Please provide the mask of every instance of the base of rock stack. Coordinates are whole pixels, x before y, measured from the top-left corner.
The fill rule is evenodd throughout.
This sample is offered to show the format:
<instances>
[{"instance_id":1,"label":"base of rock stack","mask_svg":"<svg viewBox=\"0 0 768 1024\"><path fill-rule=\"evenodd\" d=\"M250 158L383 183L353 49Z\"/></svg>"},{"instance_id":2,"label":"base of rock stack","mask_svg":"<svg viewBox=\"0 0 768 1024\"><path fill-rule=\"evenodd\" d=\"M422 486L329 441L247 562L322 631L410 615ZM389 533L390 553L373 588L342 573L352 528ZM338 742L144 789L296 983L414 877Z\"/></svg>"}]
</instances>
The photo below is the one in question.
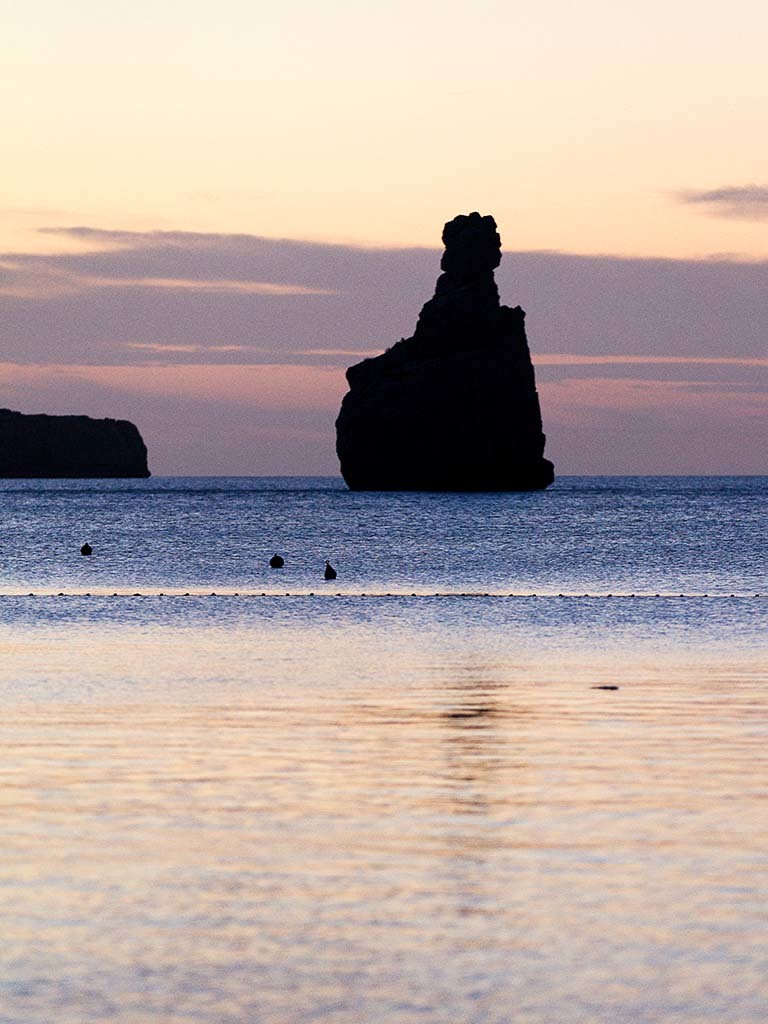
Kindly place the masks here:
<instances>
[{"instance_id":1,"label":"base of rock stack","mask_svg":"<svg viewBox=\"0 0 768 1024\"><path fill-rule=\"evenodd\" d=\"M492 493L527 492L545 489L554 482L554 465L546 459L544 465L520 471L510 475L496 477L479 475L473 479L464 474L453 477L436 478L428 481L421 477L417 480L393 477L385 479L379 476L368 479L344 478L347 485L351 491L414 492L481 492Z\"/></svg>"},{"instance_id":2,"label":"base of rock stack","mask_svg":"<svg viewBox=\"0 0 768 1024\"><path fill-rule=\"evenodd\" d=\"M351 392L345 397L339 419L339 451L342 475L351 490L406 491L523 491L544 489L554 481L554 464L538 454L544 444L521 316L516 342L442 355L434 358L413 358L412 344L404 343L385 354L350 369ZM531 381L521 389L521 381Z\"/></svg>"}]
</instances>

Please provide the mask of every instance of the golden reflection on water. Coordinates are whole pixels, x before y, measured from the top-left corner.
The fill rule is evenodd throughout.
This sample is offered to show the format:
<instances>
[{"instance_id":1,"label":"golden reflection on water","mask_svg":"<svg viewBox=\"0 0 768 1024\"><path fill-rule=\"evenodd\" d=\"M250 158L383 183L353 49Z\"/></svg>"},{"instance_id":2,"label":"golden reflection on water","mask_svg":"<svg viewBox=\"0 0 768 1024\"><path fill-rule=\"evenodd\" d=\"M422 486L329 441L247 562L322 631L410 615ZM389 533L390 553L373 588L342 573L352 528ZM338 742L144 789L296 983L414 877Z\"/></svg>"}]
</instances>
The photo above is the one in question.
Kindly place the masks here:
<instances>
[{"instance_id":1,"label":"golden reflection on water","mask_svg":"<svg viewBox=\"0 0 768 1024\"><path fill-rule=\"evenodd\" d=\"M333 1022L649 1022L754 1024L765 1019L768 991L764 963L766 721L764 660L746 649L696 656L689 650L538 651L516 638L467 637L462 644L360 624L297 629L259 625L185 630L154 626L31 630L24 636L0 633L3 759L1 876L6 967L1 994L13 1023L102 1021Z\"/></svg>"}]
</instances>

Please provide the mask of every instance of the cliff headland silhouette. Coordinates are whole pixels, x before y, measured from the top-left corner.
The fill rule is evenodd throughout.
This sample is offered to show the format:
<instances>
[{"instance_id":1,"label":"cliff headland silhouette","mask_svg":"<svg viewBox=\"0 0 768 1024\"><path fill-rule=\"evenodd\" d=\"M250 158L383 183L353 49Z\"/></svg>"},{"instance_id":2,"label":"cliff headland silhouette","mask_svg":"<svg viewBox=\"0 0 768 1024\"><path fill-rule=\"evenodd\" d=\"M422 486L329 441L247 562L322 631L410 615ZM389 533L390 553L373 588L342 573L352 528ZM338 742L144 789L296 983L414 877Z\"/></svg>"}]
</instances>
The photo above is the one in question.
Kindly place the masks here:
<instances>
[{"instance_id":1,"label":"cliff headland silhouette","mask_svg":"<svg viewBox=\"0 0 768 1024\"><path fill-rule=\"evenodd\" d=\"M7 409L0 409L0 478L145 478L150 476L147 461L147 449L137 427L128 420L96 419L86 416L58 416L43 414L25 414Z\"/></svg>"},{"instance_id":2,"label":"cliff headland silhouette","mask_svg":"<svg viewBox=\"0 0 768 1024\"><path fill-rule=\"evenodd\" d=\"M545 443L535 379L525 332L523 309L501 306L493 272L501 260L501 241L494 218L474 212L446 223L442 237L445 248L434 296L422 308L413 337L402 340L382 354L347 369L348 387L337 421L337 451L343 477L351 490L519 491L545 489L554 479L554 465L543 457Z\"/></svg>"}]
</instances>

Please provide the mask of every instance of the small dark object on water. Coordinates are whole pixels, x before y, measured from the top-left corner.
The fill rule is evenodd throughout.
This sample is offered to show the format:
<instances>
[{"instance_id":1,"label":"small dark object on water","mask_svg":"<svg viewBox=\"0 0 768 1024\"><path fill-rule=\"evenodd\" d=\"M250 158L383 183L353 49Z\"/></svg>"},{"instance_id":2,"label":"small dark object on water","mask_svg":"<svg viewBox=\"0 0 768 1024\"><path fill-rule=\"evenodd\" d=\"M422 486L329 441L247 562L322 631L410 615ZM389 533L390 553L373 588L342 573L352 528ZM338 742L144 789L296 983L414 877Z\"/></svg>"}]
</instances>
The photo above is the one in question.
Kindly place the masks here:
<instances>
[{"instance_id":1,"label":"small dark object on water","mask_svg":"<svg viewBox=\"0 0 768 1024\"><path fill-rule=\"evenodd\" d=\"M90 556L93 550L89 543L85 542L87 543L83 544L80 550L81 555L86 556Z\"/></svg>"},{"instance_id":2,"label":"small dark object on water","mask_svg":"<svg viewBox=\"0 0 768 1024\"><path fill-rule=\"evenodd\" d=\"M619 690L619 685L596 685L590 688L597 690L601 690L614 691Z\"/></svg>"},{"instance_id":3,"label":"small dark object on water","mask_svg":"<svg viewBox=\"0 0 768 1024\"><path fill-rule=\"evenodd\" d=\"M324 578L326 580L333 580L337 578L337 573L328 560L327 559L325 563Z\"/></svg>"},{"instance_id":4,"label":"small dark object on water","mask_svg":"<svg viewBox=\"0 0 768 1024\"><path fill-rule=\"evenodd\" d=\"M280 569L284 567L284 558L277 554L274 554L269 561L269 566L273 569Z\"/></svg>"}]
</instances>

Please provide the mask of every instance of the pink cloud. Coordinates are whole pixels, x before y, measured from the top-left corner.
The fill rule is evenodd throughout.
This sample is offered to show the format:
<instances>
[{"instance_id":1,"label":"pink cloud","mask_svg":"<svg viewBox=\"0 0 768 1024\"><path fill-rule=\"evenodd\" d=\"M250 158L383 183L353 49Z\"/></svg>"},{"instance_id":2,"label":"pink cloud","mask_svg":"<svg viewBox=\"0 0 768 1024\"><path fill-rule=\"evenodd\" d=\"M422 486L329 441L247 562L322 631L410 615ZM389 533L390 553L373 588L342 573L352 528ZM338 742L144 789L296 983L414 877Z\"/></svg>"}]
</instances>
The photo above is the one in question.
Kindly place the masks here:
<instances>
[{"instance_id":1,"label":"pink cloud","mask_svg":"<svg viewBox=\"0 0 768 1024\"><path fill-rule=\"evenodd\" d=\"M596 413L643 413L679 416L686 411L707 411L725 420L764 416L768 411L768 393L738 383L689 381L673 381L631 378L589 377L540 382L538 386L546 422L550 424L570 425L594 421Z\"/></svg>"},{"instance_id":2,"label":"pink cloud","mask_svg":"<svg viewBox=\"0 0 768 1024\"><path fill-rule=\"evenodd\" d=\"M41 263L29 265L5 258L0 265L6 279L0 281L0 296L42 301L58 297L83 293L97 289L157 289L167 291L283 297L294 296L329 296L337 293L332 289L289 283L280 283L252 280L141 276L137 277L112 276L79 273L70 268Z\"/></svg>"},{"instance_id":3,"label":"pink cloud","mask_svg":"<svg viewBox=\"0 0 768 1024\"><path fill-rule=\"evenodd\" d=\"M346 388L343 370L335 367L291 365L188 364L123 366L24 365L0 363L0 396L6 401L7 390L21 386L44 390L76 385L90 385L113 392L150 397L189 399L201 402L221 402L265 409L332 409L338 404Z\"/></svg>"},{"instance_id":4,"label":"pink cloud","mask_svg":"<svg viewBox=\"0 0 768 1024\"><path fill-rule=\"evenodd\" d=\"M0 363L0 404L28 412L76 413L132 419L141 429L150 450L151 467L156 474L336 474L334 422L346 386L342 369L328 366L254 365L35 366ZM557 473L766 473L768 395L757 384L691 380L676 381L591 376L539 382L548 454L555 461Z\"/></svg>"},{"instance_id":5,"label":"pink cloud","mask_svg":"<svg viewBox=\"0 0 768 1024\"><path fill-rule=\"evenodd\" d=\"M735 382L667 381L663 380L591 377L542 382L539 386L549 455L560 474L762 474L768 470L766 426L768 419L768 393L752 385Z\"/></svg>"},{"instance_id":6,"label":"pink cloud","mask_svg":"<svg viewBox=\"0 0 768 1024\"><path fill-rule=\"evenodd\" d=\"M680 365L745 366L768 367L768 358L749 357L663 356L629 354L625 355L584 355L565 353L538 353L535 357L536 365L570 366L591 365Z\"/></svg>"}]
</instances>

